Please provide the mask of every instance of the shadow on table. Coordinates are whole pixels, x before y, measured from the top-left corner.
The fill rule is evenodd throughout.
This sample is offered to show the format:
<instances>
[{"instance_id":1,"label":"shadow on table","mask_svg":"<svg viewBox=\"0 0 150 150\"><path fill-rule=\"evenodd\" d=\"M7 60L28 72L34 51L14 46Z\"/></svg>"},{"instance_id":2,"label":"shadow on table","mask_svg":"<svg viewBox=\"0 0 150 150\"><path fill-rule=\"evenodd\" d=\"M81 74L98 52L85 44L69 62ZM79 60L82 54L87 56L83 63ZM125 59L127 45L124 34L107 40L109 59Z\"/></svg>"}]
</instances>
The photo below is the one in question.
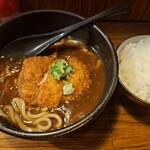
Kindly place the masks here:
<instances>
[{"instance_id":1,"label":"shadow on table","mask_svg":"<svg viewBox=\"0 0 150 150\"><path fill-rule=\"evenodd\" d=\"M143 106L132 101L125 97L119 89L120 88L116 89L119 91L116 94L117 99L118 97L118 103L120 103L120 105L124 107L127 112L137 120L149 126L150 126L150 108L149 108L145 106Z\"/></svg>"}]
</instances>

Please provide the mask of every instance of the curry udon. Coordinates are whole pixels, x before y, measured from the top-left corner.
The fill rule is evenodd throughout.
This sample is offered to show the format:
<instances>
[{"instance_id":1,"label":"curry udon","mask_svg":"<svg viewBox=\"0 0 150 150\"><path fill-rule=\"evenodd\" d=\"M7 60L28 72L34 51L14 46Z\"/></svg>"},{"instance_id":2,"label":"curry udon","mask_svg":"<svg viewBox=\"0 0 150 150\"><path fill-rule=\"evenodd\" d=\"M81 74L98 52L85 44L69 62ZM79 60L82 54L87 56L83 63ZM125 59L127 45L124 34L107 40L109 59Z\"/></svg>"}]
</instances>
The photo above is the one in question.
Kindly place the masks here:
<instances>
[{"instance_id":1,"label":"curry udon","mask_svg":"<svg viewBox=\"0 0 150 150\"><path fill-rule=\"evenodd\" d=\"M76 122L83 118L93 110L99 102L104 90L105 79L105 75L103 63L96 53L88 46L80 41L71 38L67 38L50 47L47 51L52 53L51 55L43 56L38 56L30 57L26 58L21 56L1 56L0 61L0 115L8 120L9 123L25 131L30 132L42 132L49 131L61 128L67 126Z\"/></svg>"}]
</instances>

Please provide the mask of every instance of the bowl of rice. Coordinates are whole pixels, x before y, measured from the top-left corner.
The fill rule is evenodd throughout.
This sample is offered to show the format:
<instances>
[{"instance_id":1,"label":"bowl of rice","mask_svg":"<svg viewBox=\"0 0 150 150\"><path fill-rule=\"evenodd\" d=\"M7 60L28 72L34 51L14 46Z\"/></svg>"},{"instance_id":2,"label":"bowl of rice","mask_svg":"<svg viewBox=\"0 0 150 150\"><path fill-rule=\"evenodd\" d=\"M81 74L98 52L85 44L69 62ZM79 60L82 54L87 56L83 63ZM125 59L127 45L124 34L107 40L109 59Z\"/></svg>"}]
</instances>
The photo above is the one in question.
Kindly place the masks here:
<instances>
[{"instance_id":1,"label":"bowl of rice","mask_svg":"<svg viewBox=\"0 0 150 150\"><path fill-rule=\"evenodd\" d=\"M118 47L117 52L119 67L119 83L121 91L125 94L126 97L142 105L150 107L150 35L138 35L140 36L136 36L129 38L126 40Z\"/></svg>"}]
</instances>

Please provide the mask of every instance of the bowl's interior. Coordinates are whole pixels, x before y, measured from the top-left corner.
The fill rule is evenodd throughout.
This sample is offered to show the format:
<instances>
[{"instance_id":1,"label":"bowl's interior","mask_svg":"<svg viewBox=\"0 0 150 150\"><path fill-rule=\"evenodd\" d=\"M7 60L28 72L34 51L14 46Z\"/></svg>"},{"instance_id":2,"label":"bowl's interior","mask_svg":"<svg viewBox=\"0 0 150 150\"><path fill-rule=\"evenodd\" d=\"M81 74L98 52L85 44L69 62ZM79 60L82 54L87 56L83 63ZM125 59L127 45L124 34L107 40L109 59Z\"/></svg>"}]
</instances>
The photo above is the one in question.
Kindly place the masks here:
<instances>
[{"instance_id":1,"label":"bowl's interior","mask_svg":"<svg viewBox=\"0 0 150 150\"><path fill-rule=\"evenodd\" d=\"M17 130L15 131L11 128L8 126L1 120L0 130L13 135L26 138L39 138L54 137L62 135L73 131L83 126L93 119L99 113L104 109L112 95L115 89L117 83L118 75L118 67L117 63L116 54L111 43L107 37L108 36L104 35L102 31L100 30L95 26L88 26L72 34L72 36L73 36L82 40L95 49L100 58L103 60L106 76L106 84L105 88L104 93L99 104L88 116L84 118L80 121L72 125L59 130L43 133L28 133L21 131ZM25 13L13 18L13 19L9 20L0 26L0 35L1 33L0 42L0 49L10 42L20 37L35 34L54 31L55 30L65 27L82 20L83 18L74 14L64 12L60 11L48 10L43 10L45 11L40 11Z\"/></svg>"}]
</instances>

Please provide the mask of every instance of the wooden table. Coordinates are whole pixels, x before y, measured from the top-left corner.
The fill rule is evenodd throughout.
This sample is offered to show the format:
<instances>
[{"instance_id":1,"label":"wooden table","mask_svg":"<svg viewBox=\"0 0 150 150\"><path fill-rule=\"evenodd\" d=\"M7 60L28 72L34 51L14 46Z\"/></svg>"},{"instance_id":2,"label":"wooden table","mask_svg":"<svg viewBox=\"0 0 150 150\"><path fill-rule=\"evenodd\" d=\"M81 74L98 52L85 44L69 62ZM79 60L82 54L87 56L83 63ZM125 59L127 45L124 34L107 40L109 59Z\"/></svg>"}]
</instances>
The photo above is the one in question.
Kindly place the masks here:
<instances>
[{"instance_id":1,"label":"wooden table","mask_svg":"<svg viewBox=\"0 0 150 150\"><path fill-rule=\"evenodd\" d=\"M0 133L0 150L23 150L21 149L34 150L36 149L41 150L48 150L46 149L55 150L113 150L117 150L121 149L126 150L130 149L131 150L150 150L150 109L137 105L126 98L121 94L117 86L115 93L111 99L109 104L103 112L95 121L85 128L75 133L61 137L53 139L42 141L33 141L14 137L1 132ZM150 34L150 23L130 23L106 22L104 23L100 23L100 28L108 35L112 41L116 48L122 41L131 36L142 34Z\"/></svg>"}]
</instances>

